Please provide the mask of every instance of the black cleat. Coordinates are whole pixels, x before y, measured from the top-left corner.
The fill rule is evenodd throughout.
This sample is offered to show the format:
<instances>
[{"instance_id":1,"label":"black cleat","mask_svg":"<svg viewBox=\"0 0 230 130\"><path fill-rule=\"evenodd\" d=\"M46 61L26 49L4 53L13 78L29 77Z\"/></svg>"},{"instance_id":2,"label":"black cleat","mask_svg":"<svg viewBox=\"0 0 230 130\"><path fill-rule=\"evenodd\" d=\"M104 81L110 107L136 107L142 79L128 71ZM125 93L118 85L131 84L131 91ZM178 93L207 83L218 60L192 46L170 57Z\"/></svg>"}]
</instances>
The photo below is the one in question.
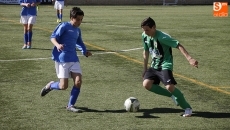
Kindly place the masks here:
<instances>
[{"instance_id":1,"label":"black cleat","mask_svg":"<svg viewBox=\"0 0 230 130\"><path fill-rule=\"evenodd\" d=\"M49 82L41 91L41 96L45 96L47 94L51 91L53 90L51 89L50 88L51 83L55 82L53 81Z\"/></svg>"}]
</instances>

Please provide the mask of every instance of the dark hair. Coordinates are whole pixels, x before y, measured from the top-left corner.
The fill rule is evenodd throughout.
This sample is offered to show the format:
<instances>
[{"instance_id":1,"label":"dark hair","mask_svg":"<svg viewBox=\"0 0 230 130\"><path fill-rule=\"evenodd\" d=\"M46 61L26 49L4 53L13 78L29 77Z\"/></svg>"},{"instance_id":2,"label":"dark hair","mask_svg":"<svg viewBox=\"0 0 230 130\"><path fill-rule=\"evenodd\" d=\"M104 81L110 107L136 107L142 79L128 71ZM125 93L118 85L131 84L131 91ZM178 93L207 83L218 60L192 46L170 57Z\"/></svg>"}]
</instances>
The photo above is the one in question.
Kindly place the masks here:
<instances>
[{"instance_id":1,"label":"dark hair","mask_svg":"<svg viewBox=\"0 0 230 130\"><path fill-rule=\"evenodd\" d=\"M73 7L70 11L70 18L77 18L78 15L83 15L84 17L84 12L78 7Z\"/></svg>"},{"instance_id":2,"label":"dark hair","mask_svg":"<svg viewBox=\"0 0 230 130\"><path fill-rule=\"evenodd\" d=\"M141 22L141 27L145 26L149 26L151 28L156 25L154 20L150 17L146 18Z\"/></svg>"}]
</instances>

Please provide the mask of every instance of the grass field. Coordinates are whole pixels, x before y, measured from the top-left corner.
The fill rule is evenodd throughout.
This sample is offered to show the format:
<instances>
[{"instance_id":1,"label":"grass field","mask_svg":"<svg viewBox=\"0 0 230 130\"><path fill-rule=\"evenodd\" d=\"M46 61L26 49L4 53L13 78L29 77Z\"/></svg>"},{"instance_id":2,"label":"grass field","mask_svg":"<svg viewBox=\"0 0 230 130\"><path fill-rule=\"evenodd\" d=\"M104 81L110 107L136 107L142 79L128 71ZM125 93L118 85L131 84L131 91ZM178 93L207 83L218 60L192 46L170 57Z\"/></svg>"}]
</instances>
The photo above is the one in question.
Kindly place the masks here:
<instances>
[{"instance_id":1,"label":"grass field","mask_svg":"<svg viewBox=\"0 0 230 130\"><path fill-rule=\"evenodd\" d=\"M75 113L67 112L64 108L68 101L70 91L72 84L72 80L70 80L70 85L67 91L53 91L43 98L40 97L40 91L46 83L52 80L58 80L55 73L53 61L50 59L51 55L51 50L53 46L49 39L52 31L57 26L55 11L52 6L40 6L36 23L33 29L33 42L32 49L28 50L22 50L23 40L23 27L19 22L20 13L21 7L17 5L5 6L7 5L0 5L0 39L1 44L0 59L0 130L7 130L117 130L184 129L182 130L193 129L230 129L230 85L229 81L230 77L229 65L230 61L230 54L229 50L230 46L230 17L224 18L217 18L212 16L212 6L80 6L86 14L81 27L84 41L88 48L94 55L88 58L83 57L78 51L83 72L83 84L77 105L86 111L82 113ZM189 118L184 118L180 116L183 112L179 107L175 106L171 99L154 94L149 92L142 87L142 50L141 35L142 31L140 27L141 21L150 15L156 22L158 29L170 34L174 38L178 39L181 43L193 57L199 61L199 69L191 67L184 57L177 49L173 49L174 60L174 75L178 83L177 87L183 92L186 98L193 107L193 117ZM125 99L131 96L138 98L141 104L140 111L136 113L126 113L123 106ZM69 11L71 6L64 8L64 21L69 21Z\"/></svg>"}]
</instances>

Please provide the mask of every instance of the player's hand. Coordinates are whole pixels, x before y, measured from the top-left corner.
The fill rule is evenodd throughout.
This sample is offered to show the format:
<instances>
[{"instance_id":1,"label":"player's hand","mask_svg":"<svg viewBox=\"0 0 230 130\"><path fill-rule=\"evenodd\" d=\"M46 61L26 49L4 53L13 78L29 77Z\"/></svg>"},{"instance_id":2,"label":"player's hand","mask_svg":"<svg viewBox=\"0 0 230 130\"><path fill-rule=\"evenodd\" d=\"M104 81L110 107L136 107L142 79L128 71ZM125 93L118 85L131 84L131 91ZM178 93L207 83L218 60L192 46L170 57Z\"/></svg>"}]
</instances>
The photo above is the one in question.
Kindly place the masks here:
<instances>
[{"instance_id":1,"label":"player's hand","mask_svg":"<svg viewBox=\"0 0 230 130\"><path fill-rule=\"evenodd\" d=\"M32 5L30 3L26 3L26 7L30 7Z\"/></svg>"},{"instance_id":2,"label":"player's hand","mask_svg":"<svg viewBox=\"0 0 230 130\"><path fill-rule=\"evenodd\" d=\"M59 52L63 50L64 48L65 47L61 44L60 43L57 47L56 45L58 52Z\"/></svg>"},{"instance_id":3,"label":"player's hand","mask_svg":"<svg viewBox=\"0 0 230 130\"><path fill-rule=\"evenodd\" d=\"M191 58L190 60L189 58L189 64L197 68L198 68L198 61L194 60L196 59Z\"/></svg>"},{"instance_id":4,"label":"player's hand","mask_svg":"<svg viewBox=\"0 0 230 130\"><path fill-rule=\"evenodd\" d=\"M31 4L32 7L37 5L34 3Z\"/></svg>"},{"instance_id":5,"label":"player's hand","mask_svg":"<svg viewBox=\"0 0 230 130\"><path fill-rule=\"evenodd\" d=\"M91 56L92 56L92 53L88 51L85 53L85 55L86 57Z\"/></svg>"},{"instance_id":6,"label":"player's hand","mask_svg":"<svg viewBox=\"0 0 230 130\"><path fill-rule=\"evenodd\" d=\"M142 74L142 78L144 81L144 76L146 72L146 70L143 70Z\"/></svg>"}]
</instances>

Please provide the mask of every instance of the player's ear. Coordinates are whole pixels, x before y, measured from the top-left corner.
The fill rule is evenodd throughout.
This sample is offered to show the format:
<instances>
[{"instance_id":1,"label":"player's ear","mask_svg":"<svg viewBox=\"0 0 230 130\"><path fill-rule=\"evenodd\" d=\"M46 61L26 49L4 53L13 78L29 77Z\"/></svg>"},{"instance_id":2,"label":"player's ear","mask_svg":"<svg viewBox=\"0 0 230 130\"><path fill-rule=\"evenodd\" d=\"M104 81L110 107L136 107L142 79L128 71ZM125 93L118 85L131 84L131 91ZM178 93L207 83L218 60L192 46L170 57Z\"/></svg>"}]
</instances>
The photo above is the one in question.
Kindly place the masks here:
<instances>
[{"instance_id":1,"label":"player's ear","mask_svg":"<svg viewBox=\"0 0 230 130\"><path fill-rule=\"evenodd\" d=\"M153 25L152 29L156 29L156 25Z\"/></svg>"}]
</instances>

